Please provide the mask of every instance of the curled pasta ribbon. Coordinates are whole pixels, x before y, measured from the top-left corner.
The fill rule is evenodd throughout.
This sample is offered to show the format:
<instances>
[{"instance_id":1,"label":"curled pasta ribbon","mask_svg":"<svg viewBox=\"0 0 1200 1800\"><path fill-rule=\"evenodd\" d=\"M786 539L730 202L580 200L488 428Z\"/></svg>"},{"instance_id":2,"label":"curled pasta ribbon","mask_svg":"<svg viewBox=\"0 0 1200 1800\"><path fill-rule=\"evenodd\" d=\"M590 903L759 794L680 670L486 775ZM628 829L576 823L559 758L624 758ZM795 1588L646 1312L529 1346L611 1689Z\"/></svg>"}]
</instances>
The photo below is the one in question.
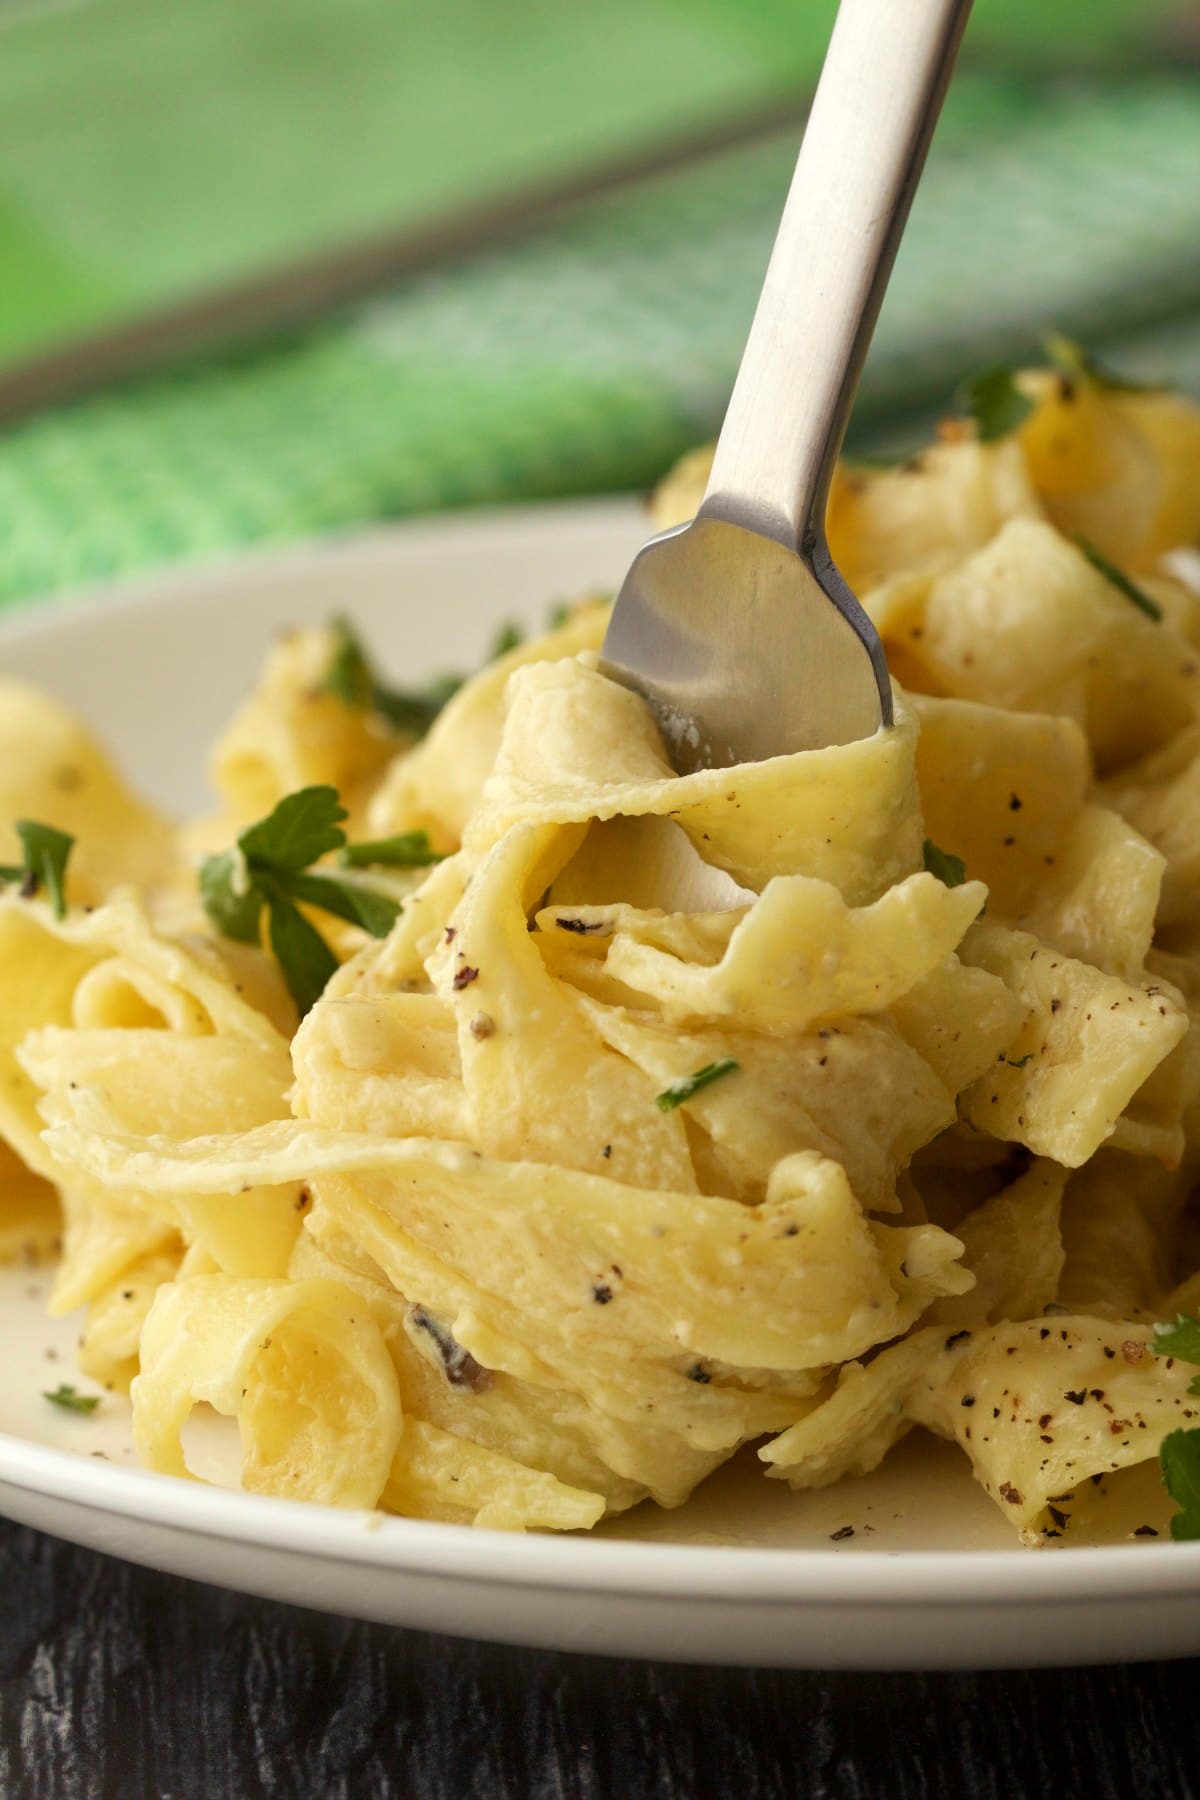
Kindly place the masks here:
<instances>
[{"instance_id":1,"label":"curled pasta ribbon","mask_svg":"<svg viewBox=\"0 0 1200 1800\"><path fill-rule=\"evenodd\" d=\"M759 1453L770 1473L804 1489L870 1471L915 1424L958 1443L970 1460L974 1475L1015 1527L1039 1533L1054 1523L1054 1508L1064 1517L1082 1483L1151 1459L1168 1432L1196 1421L1200 1404L1190 1393L1191 1369L1148 1353L1149 1327L1076 1315L1058 1314L953 1333L927 1327L880 1354L872 1363L845 1366L831 1395Z\"/></svg>"},{"instance_id":2,"label":"curled pasta ribbon","mask_svg":"<svg viewBox=\"0 0 1200 1800\"><path fill-rule=\"evenodd\" d=\"M923 872L899 882L871 906L850 909L834 885L800 876L774 877L749 911L690 915L639 914L630 908L558 908L539 916L539 927L551 932L564 912L610 941L604 972L645 996L671 1025L725 1019L746 1030L795 1034L831 1017L882 1012L948 959L985 903L986 889L976 881L951 889Z\"/></svg>"},{"instance_id":3,"label":"curled pasta ribbon","mask_svg":"<svg viewBox=\"0 0 1200 1800\"><path fill-rule=\"evenodd\" d=\"M114 1198L48 1154L40 1133L43 1122L69 1097L101 1091L108 1106L140 1130L198 1130L206 1123L234 1130L287 1115L290 1068L287 1041L267 1016L245 998L243 987L206 939L172 939L155 930L141 904L128 892L89 912L73 911L59 921L44 904L0 897L0 1169L21 1157L28 1171L22 1183L5 1183L11 1229L33 1237L28 1207L17 1213L12 1201L28 1194L45 1229L62 1235L62 1253L51 1292L50 1311L57 1315L88 1307L80 1350L81 1368L115 1387L126 1388L137 1370L138 1332L156 1286L174 1273L189 1246L211 1268L237 1276L283 1276L300 1223L296 1190L244 1191L236 1201L192 1194L178 1206L129 1187Z\"/></svg>"},{"instance_id":4,"label":"curled pasta ribbon","mask_svg":"<svg viewBox=\"0 0 1200 1800\"><path fill-rule=\"evenodd\" d=\"M214 1275L167 1283L159 1289L144 1325L141 1344L142 1371L131 1389L135 1447L148 1468L180 1476L189 1475L181 1434L195 1406L205 1404L238 1422L243 1452L242 1483L248 1490L345 1507L374 1507L380 1499L401 1439L403 1419L397 1374L379 1327L360 1297L333 1280L240 1280Z\"/></svg>"},{"instance_id":5,"label":"curled pasta ribbon","mask_svg":"<svg viewBox=\"0 0 1200 1800\"><path fill-rule=\"evenodd\" d=\"M89 1127L58 1124L48 1136L98 1182L120 1188L132 1183L174 1194L284 1183L298 1170L314 1171L323 1191L339 1175L353 1178L334 1190L331 1206L402 1293L439 1279L445 1284L430 1303L455 1311L477 1300L518 1339L560 1333L584 1389L596 1391L608 1355L699 1355L756 1370L801 1371L852 1356L908 1328L935 1297L964 1292L972 1282L957 1264L961 1243L934 1225L889 1226L866 1219L837 1163L805 1150L779 1162L762 1205L750 1209L723 1197L653 1191L543 1164L494 1161L462 1148L427 1140L387 1140L282 1121L236 1137L143 1144L95 1129L105 1118L100 1104L81 1103ZM595 1302L595 1288L620 1284L622 1305ZM625 1383L636 1380L636 1365L620 1370Z\"/></svg>"},{"instance_id":6,"label":"curled pasta ribbon","mask_svg":"<svg viewBox=\"0 0 1200 1800\"><path fill-rule=\"evenodd\" d=\"M206 827L214 848L229 841L239 828L269 812L284 796L311 784L331 784L354 815L367 782L379 778L403 741L373 709L351 707L327 689L326 678L337 645L334 633L328 629L291 632L271 647L255 685L214 746L210 761L212 778L226 810L219 828Z\"/></svg>"},{"instance_id":7,"label":"curled pasta ribbon","mask_svg":"<svg viewBox=\"0 0 1200 1800\"><path fill-rule=\"evenodd\" d=\"M425 1420L409 1418L382 1501L388 1510L405 1515L471 1524L476 1527L505 1530L545 1529L558 1530L588 1529L598 1522L605 1509L604 1497L565 1484L551 1473L527 1466Z\"/></svg>"},{"instance_id":8,"label":"curled pasta ribbon","mask_svg":"<svg viewBox=\"0 0 1200 1800\"><path fill-rule=\"evenodd\" d=\"M896 694L895 726L854 743L770 759L766 762L676 776L645 703L580 660L538 662L515 673L508 689L508 711L496 761L464 834L464 846L477 855L519 822L565 825L628 818L672 818L704 858L750 889L760 890L772 875L799 870L838 886L853 905L874 900L920 863L921 833L913 766L917 725L901 693Z\"/></svg>"},{"instance_id":9,"label":"curled pasta ribbon","mask_svg":"<svg viewBox=\"0 0 1200 1800\"><path fill-rule=\"evenodd\" d=\"M0 678L0 863L20 859L13 821L22 817L48 823L76 838L67 877L67 895L73 903L92 905L108 899L117 885L129 885L145 896L154 895L186 872L171 823L130 792L97 739L61 703L17 681Z\"/></svg>"}]
</instances>

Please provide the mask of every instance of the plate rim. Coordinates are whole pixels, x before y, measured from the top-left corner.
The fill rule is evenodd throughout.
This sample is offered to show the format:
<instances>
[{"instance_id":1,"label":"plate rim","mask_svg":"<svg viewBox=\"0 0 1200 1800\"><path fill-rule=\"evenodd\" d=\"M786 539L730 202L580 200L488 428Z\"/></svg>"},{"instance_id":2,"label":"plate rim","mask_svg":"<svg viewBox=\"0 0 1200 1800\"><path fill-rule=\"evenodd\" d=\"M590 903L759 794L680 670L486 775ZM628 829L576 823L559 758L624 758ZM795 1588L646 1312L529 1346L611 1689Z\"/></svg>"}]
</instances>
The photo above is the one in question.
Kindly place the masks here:
<instances>
[{"instance_id":1,"label":"plate rim","mask_svg":"<svg viewBox=\"0 0 1200 1800\"><path fill-rule=\"evenodd\" d=\"M1014 1548L985 1550L878 1551L687 1544L533 1532L518 1534L229 1490L184 1478L116 1464L0 1432L0 1482L39 1496L186 1534L294 1554L454 1580L652 1599L788 1606L803 1602L874 1608L930 1603L953 1610L1004 1603L1149 1599L1167 1591L1175 1598L1200 1587L1200 1543L1158 1542L1021 1552Z\"/></svg>"}]
</instances>

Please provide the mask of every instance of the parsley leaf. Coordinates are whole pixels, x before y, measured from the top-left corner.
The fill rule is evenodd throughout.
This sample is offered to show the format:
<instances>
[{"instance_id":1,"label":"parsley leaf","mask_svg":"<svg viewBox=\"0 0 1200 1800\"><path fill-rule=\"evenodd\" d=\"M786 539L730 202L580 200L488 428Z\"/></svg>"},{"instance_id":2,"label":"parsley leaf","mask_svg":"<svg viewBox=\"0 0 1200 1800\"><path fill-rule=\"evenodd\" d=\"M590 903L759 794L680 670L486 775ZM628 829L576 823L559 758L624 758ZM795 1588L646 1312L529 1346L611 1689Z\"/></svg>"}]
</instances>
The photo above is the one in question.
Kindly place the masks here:
<instances>
[{"instance_id":1,"label":"parsley leaf","mask_svg":"<svg viewBox=\"0 0 1200 1800\"><path fill-rule=\"evenodd\" d=\"M334 649L321 686L351 709L377 712L395 729L420 737L425 734L447 702L462 685L463 677L454 675L441 676L423 690L408 691L390 688L381 680L359 638L346 618L336 617L330 627L334 637Z\"/></svg>"},{"instance_id":2,"label":"parsley leaf","mask_svg":"<svg viewBox=\"0 0 1200 1800\"><path fill-rule=\"evenodd\" d=\"M452 673L437 678L423 691L376 689L375 707L396 730L405 731L419 737L425 734L449 701L463 684L464 677Z\"/></svg>"},{"instance_id":3,"label":"parsley leaf","mask_svg":"<svg viewBox=\"0 0 1200 1800\"><path fill-rule=\"evenodd\" d=\"M1154 1354L1165 1357L1173 1357L1189 1363L1200 1364L1200 1318L1180 1312L1174 1321L1155 1323L1154 1334L1149 1347Z\"/></svg>"},{"instance_id":4,"label":"parsley leaf","mask_svg":"<svg viewBox=\"0 0 1200 1800\"><path fill-rule=\"evenodd\" d=\"M1194 1316L1180 1313L1174 1323L1157 1323L1154 1328L1154 1336L1149 1347L1154 1354L1166 1357L1173 1357L1189 1363L1200 1364L1200 1320ZM1200 1374L1190 1384L1189 1392L1200 1396Z\"/></svg>"},{"instance_id":5,"label":"parsley leaf","mask_svg":"<svg viewBox=\"0 0 1200 1800\"><path fill-rule=\"evenodd\" d=\"M1200 1538L1200 1428L1177 1430L1167 1435L1160 1446L1159 1459L1163 1483L1182 1510L1171 1518L1171 1536L1178 1541ZM1200 1317L1179 1312L1173 1322L1157 1322L1149 1348L1156 1355L1174 1358L1193 1364L1200 1364ZM1199 1375L1190 1384L1189 1393L1200 1394Z\"/></svg>"},{"instance_id":6,"label":"parsley leaf","mask_svg":"<svg viewBox=\"0 0 1200 1800\"><path fill-rule=\"evenodd\" d=\"M923 858L925 870L935 876L947 886L952 888L963 884L967 880L965 862L954 854L945 852L930 840L926 839L923 846Z\"/></svg>"},{"instance_id":7,"label":"parsley leaf","mask_svg":"<svg viewBox=\"0 0 1200 1800\"><path fill-rule=\"evenodd\" d=\"M310 786L284 797L267 817L250 827L239 836L238 845L249 863L257 860L270 863L276 870L300 871L345 843L345 833L339 828L348 815L340 803L336 789L331 786Z\"/></svg>"},{"instance_id":8,"label":"parsley leaf","mask_svg":"<svg viewBox=\"0 0 1200 1800\"><path fill-rule=\"evenodd\" d=\"M990 442L1009 434L1019 426L1033 409L1033 402L1023 394L1016 384L1012 371L1006 365L996 364L984 369L964 384L960 392L961 403L975 422L980 441Z\"/></svg>"},{"instance_id":9,"label":"parsley leaf","mask_svg":"<svg viewBox=\"0 0 1200 1800\"><path fill-rule=\"evenodd\" d=\"M1171 1537L1178 1542L1200 1538L1200 1429L1185 1430L1181 1429L1167 1434L1160 1447L1160 1465L1164 1485L1181 1510L1170 1520Z\"/></svg>"},{"instance_id":10,"label":"parsley leaf","mask_svg":"<svg viewBox=\"0 0 1200 1800\"><path fill-rule=\"evenodd\" d=\"M1033 1053L1030 1052L1015 1060L1007 1057L1000 1058L1008 1067L1015 1069L1021 1069L1027 1066L1033 1059Z\"/></svg>"},{"instance_id":11,"label":"parsley leaf","mask_svg":"<svg viewBox=\"0 0 1200 1800\"><path fill-rule=\"evenodd\" d=\"M30 898L43 888L49 896L55 917L61 920L66 916L65 876L68 860L75 841L73 837L51 826L34 821L20 820L14 824L23 849L23 862L20 866L8 865L0 866L0 881L20 881L22 897Z\"/></svg>"},{"instance_id":12,"label":"parsley leaf","mask_svg":"<svg viewBox=\"0 0 1200 1800\"><path fill-rule=\"evenodd\" d=\"M400 913L399 901L357 880L344 880L324 874L297 874L287 882L287 892L292 897L360 927L377 939L386 936Z\"/></svg>"},{"instance_id":13,"label":"parsley leaf","mask_svg":"<svg viewBox=\"0 0 1200 1800\"><path fill-rule=\"evenodd\" d=\"M432 850L427 831L415 830L384 839L366 841L347 845L342 849L339 859L342 866L350 868L372 866L403 868L417 868L429 866L445 859L443 855Z\"/></svg>"},{"instance_id":14,"label":"parsley leaf","mask_svg":"<svg viewBox=\"0 0 1200 1800\"><path fill-rule=\"evenodd\" d=\"M525 634L521 627L510 620L500 627L488 656L488 662L497 660L521 646L525 640Z\"/></svg>"},{"instance_id":15,"label":"parsley leaf","mask_svg":"<svg viewBox=\"0 0 1200 1800\"><path fill-rule=\"evenodd\" d=\"M711 1063L689 1075L672 1082L665 1090L656 1096L656 1104L661 1112L669 1112L715 1081L739 1069L741 1065L733 1057L725 1057Z\"/></svg>"},{"instance_id":16,"label":"parsley leaf","mask_svg":"<svg viewBox=\"0 0 1200 1800\"><path fill-rule=\"evenodd\" d=\"M100 1395L83 1395L73 1385L64 1383L53 1391L43 1391L43 1398L62 1409L82 1414L92 1414L100 1405Z\"/></svg>"},{"instance_id":17,"label":"parsley leaf","mask_svg":"<svg viewBox=\"0 0 1200 1800\"><path fill-rule=\"evenodd\" d=\"M347 817L334 787L313 786L284 797L270 814L241 832L234 849L204 858L199 873L199 890L206 914L218 933L239 941L260 943L265 909L268 942L301 1015L309 1010L338 966L336 957L323 936L298 908L301 903L357 925L377 939L386 936L399 915L401 903L357 877L312 872L310 865L334 850L347 849L341 822ZM360 846L355 862L366 867L375 859Z\"/></svg>"},{"instance_id":18,"label":"parsley leaf","mask_svg":"<svg viewBox=\"0 0 1200 1800\"><path fill-rule=\"evenodd\" d=\"M205 857L200 867L198 881L202 904L210 921L221 935L241 942L256 943L260 940L260 921L264 900L261 889L251 879L242 853L237 849Z\"/></svg>"},{"instance_id":19,"label":"parsley leaf","mask_svg":"<svg viewBox=\"0 0 1200 1800\"><path fill-rule=\"evenodd\" d=\"M375 705L377 682L375 673L355 632L344 615L331 620L330 629L334 639L333 652L325 674L324 691L331 693L351 709L365 710Z\"/></svg>"},{"instance_id":20,"label":"parsley leaf","mask_svg":"<svg viewBox=\"0 0 1200 1800\"><path fill-rule=\"evenodd\" d=\"M276 891L268 899L268 934L272 952L279 964L301 1017L311 1009L338 967L337 959L322 935L285 896Z\"/></svg>"},{"instance_id":21,"label":"parsley leaf","mask_svg":"<svg viewBox=\"0 0 1200 1800\"><path fill-rule=\"evenodd\" d=\"M1053 366L1069 378L1083 378L1104 389L1128 392L1153 392L1162 390L1162 383L1145 382L1123 376L1114 371L1072 339L1056 331L1046 336L1043 346L1048 359Z\"/></svg>"},{"instance_id":22,"label":"parsley leaf","mask_svg":"<svg viewBox=\"0 0 1200 1800\"><path fill-rule=\"evenodd\" d=\"M1131 577L1111 562L1089 541L1078 535L1073 540L1090 564L1120 592L1151 619L1160 622L1163 617L1162 608Z\"/></svg>"}]
</instances>

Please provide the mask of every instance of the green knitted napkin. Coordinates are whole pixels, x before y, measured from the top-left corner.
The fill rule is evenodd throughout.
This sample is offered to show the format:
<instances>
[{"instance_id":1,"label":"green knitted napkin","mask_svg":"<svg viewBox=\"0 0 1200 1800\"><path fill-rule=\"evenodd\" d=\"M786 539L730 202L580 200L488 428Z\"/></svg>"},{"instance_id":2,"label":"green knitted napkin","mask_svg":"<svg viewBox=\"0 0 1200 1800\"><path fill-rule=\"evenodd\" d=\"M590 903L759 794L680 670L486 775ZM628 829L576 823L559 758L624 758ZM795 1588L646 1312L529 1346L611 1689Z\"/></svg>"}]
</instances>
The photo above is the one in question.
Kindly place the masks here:
<instances>
[{"instance_id":1,"label":"green knitted napkin","mask_svg":"<svg viewBox=\"0 0 1200 1800\"><path fill-rule=\"evenodd\" d=\"M0 601L159 564L435 508L642 486L718 423L740 352L797 145L790 132L580 208L563 227L452 266L251 354L211 359L28 421L0 437ZM1184 75L1142 73L1080 82L963 72L952 90L882 315L851 433L856 448L883 454L913 441L965 373L980 362L1029 354L1052 324L1142 372L1200 387L1200 86Z\"/></svg>"}]
</instances>

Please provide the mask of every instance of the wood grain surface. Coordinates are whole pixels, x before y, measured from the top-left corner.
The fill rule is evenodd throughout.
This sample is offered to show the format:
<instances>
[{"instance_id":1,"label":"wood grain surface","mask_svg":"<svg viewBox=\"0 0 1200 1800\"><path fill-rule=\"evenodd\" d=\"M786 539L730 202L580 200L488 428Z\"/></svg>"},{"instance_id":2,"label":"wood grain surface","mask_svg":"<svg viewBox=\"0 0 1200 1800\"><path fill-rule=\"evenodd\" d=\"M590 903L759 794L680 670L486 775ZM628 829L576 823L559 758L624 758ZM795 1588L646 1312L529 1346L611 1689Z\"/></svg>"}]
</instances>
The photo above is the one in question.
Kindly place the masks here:
<instances>
[{"instance_id":1,"label":"wood grain surface","mask_svg":"<svg viewBox=\"0 0 1200 1800\"><path fill-rule=\"evenodd\" d=\"M0 1791L7 1800L284 1800L726 1800L1038 1800L1187 1799L1199 1793L1200 1663L981 1675L836 1675L685 1668L507 1650L325 1617L144 1571L11 1525L0 1524Z\"/></svg>"}]
</instances>

